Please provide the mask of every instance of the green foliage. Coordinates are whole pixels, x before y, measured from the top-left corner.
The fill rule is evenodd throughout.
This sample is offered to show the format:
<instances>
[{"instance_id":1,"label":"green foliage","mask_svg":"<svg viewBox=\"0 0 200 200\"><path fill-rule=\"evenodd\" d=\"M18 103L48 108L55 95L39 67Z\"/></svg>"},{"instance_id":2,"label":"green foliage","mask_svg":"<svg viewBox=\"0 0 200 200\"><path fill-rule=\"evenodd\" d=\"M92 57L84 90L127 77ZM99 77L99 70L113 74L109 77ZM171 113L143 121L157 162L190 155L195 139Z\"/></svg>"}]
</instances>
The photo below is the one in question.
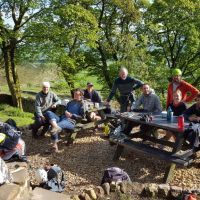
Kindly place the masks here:
<instances>
[{"instance_id":1,"label":"green foliage","mask_svg":"<svg viewBox=\"0 0 200 200\"><path fill-rule=\"evenodd\" d=\"M5 121L10 118L14 119L16 122L18 126L23 126L28 125L32 123L33 123L33 114L31 113L23 112L18 108L12 107L8 105L4 104L0 104L0 119L4 121Z\"/></svg>"},{"instance_id":2,"label":"green foliage","mask_svg":"<svg viewBox=\"0 0 200 200\"><path fill-rule=\"evenodd\" d=\"M200 71L199 66L200 56L200 22L199 24L200 16L199 10L200 6L200 1L189 0L185 1L181 0L174 1L170 0L155 0L145 13L144 18L144 28L143 33L147 34L149 40L148 44L149 52L152 58L152 63L151 61L150 66L162 66L161 71L164 69L164 71L171 68L179 68L183 70L183 74L187 77L188 81L192 82L194 85L198 85L200 78Z\"/></svg>"}]
</instances>

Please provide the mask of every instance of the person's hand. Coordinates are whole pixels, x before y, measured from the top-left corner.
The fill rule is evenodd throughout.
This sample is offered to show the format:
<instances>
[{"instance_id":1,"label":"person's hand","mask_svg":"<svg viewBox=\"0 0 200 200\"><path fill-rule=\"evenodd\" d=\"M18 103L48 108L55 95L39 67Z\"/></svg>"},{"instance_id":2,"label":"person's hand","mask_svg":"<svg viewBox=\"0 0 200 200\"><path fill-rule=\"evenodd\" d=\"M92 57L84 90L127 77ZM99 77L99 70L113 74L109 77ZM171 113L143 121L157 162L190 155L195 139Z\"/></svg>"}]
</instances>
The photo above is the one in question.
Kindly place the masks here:
<instances>
[{"instance_id":1,"label":"person's hand","mask_svg":"<svg viewBox=\"0 0 200 200\"><path fill-rule=\"evenodd\" d=\"M66 110L65 115L67 118L71 118L72 116L73 115L69 112L67 111Z\"/></svg>"},{"instance_id":2,"label":"person's hand","mask_svg":"<svg viewBox=\"0 0 200 200\"><path fill-rule=\"evenodd\" d=\"M104 101L105 106L106 105L110 105L110 102L106 100L107 101Z\"/></svg>"},{"instance_id":3,"label":"person's hand","mask_svg":"<svg viewBox=\"0 0 200 200\"><path fill-rule=\"evenodd\" d=\"M43 116L41 116L42 123L43 122L45 122L46 118Z\"/></svg>"},{"instance_id":4,"label":"person's hand","mask_svg":"<svg viewBox=\"0 0 200 200\"><path fill-rule=\"evenodd\" d=\"M200 117L193 115L189 117L188 116L189 121L194 122L200 122Z\"/></svg>"},{"instance_id":5,"label":"person's hand","mask_svg":"<svg viewBox=\"0 0 200 200\"><path fill-rule=\"evenodd\" d=\"M50 107L55 108L56 108L56 105L54 104Z\"/></svg>"}]
</instances>

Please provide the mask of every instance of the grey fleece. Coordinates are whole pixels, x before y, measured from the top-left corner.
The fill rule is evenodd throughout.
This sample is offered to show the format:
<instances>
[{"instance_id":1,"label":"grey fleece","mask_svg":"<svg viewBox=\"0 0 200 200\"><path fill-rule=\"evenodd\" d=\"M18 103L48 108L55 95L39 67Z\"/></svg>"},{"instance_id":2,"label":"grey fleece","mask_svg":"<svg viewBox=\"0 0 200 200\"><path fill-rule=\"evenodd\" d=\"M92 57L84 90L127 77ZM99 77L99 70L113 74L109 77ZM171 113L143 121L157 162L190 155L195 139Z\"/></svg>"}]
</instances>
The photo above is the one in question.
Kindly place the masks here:
<instances>
[{"instance_id":1,"label":"grey fleece","mask_svg":"<svg viewBox=\"0 0 200 200\"><path fill-rule=\"evenodd\" d=\"M140 108L141 105L143 109L149 111L147 112L158 113L162 112L161 104L159 98L156 94L150 93L149 95L145 95L143 94L136 100L135 104L132 105L132 109L136 109Z\"/></svg>"},{"instance_id":2,"label":"grey fleece","mask_svg":"<svg viewBox=\"0 0 200 200\"><path fill-rule=\"evenodd\" d=\"M61 104L61 100L57 97L57 95L50 91L49 90L48 94L44 94L42 91L40 92L36 95L35 107L35 111L37 116L43 116L43 113L49 109L50 109L53 104L57 105L60 104Z\"/></svg>"}]
</instances>

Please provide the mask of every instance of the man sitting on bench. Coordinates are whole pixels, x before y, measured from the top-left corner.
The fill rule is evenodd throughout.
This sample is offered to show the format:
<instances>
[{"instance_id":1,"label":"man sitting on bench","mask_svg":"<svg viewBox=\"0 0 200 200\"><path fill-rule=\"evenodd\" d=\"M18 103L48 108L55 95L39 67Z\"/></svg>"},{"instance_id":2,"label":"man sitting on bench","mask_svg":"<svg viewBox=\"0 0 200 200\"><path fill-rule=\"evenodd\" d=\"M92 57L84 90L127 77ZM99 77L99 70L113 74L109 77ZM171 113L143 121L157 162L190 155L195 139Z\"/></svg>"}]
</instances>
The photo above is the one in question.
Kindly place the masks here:
<instances>
[{"instance_id":1,"label":"man sitting on bench","mask_svg":"<svg viewBox=\"0 0 200 200\"><path fill-rule=\"evenodd\" d=\"M38 131L42 125L43 127L44 125L42 132L43 135L48 129L48 123L46 119L46 112L49 110L54 110L57 106L57 105L61 104L61 102L59 98L58 98L56 94L50 91L50 83L48 82L43 82L42 85L42 91L41 91L36 95L35 106L35 123L30 125L30 129L32 130L32 135L35 139L36 138L40 135L38 135Z\"/></svg>"},{"instance_id":2,"label":"man sitting on bench","mask_svg":"<svg viewBox=\"0 0 200 200\"><path fill-rule=\"evenodd\" d=\"M80 89L75 89L73 93L73 100L70 101L66 106L64 115L60 116L57 116L54 112L50 111L47 111L46 116L48 120L51 125L51 131L50 129L51 137L51 138L53 142L53 150L56 152L58 152L58 146L57 144L59 140L59 133L64 129L66 129L70 131L73 131L75 127L76 121L77 120L82 118L84 114L83 105L81 100L82 100L83 93L82 92Z\"/></svg>"},{"instance_id":3,"label":"man sitting on bench","mask_svg":"<svg viewBox=\"0 0 200 200\"><path fill-rule=\"evenodd\" d=\"M133 103L132 108L131 106L132 111L137 112L143 112L147 113L158 114L162 112L161 104L159 98L156 94L152 92L152 90L148 84L143 84L142 89L143 94L137 99L135 103ZM129 135L133 127L138 126L138 124L130 121L126 124L123 132L127 135ZM143 133L147 127L146 125L142 125L140 128L140 129ZM149 127L148 128L149 130Z\"/></svg>"}]
</instances>

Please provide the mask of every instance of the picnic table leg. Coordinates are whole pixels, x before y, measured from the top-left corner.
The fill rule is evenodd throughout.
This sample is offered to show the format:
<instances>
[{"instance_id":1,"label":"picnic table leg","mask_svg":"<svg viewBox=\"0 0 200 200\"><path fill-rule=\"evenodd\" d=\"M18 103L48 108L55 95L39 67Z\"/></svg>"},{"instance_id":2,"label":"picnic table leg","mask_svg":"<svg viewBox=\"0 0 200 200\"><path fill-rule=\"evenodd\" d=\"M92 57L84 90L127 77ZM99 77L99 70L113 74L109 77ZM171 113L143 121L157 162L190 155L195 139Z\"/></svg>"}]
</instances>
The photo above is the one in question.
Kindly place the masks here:
<instances>
[{"instance_id":1,"label":"picnic table leg","mask_svg":"<svg viewBox=\"0 0 200 200\"><path fill-rule=\"evenodd\" d=\"M124 146L122 146L118 144L117 147L117 148L114 155L113 159L114 161L119 160L119 158L121 155L124 149Z\"/></svg>"},{"instance_id":2,"label":"picnic table leg","mask_svg":"<svg viewBox=\"0 0 200 200\"><path fill-rule=\"evenodd\" d=\"M164 178L164 182L167 183L168 183L172 180L174 172L176 166L177 165L173 163L171 164L167 167L167 168L165 172ZM180 136L177 136L174 146L173 151L172 149L172 154L174 154L180 150L181 150L183 142L184 142L184 139L182 135L178 135Z\"/></svg>"}]
</instances>

